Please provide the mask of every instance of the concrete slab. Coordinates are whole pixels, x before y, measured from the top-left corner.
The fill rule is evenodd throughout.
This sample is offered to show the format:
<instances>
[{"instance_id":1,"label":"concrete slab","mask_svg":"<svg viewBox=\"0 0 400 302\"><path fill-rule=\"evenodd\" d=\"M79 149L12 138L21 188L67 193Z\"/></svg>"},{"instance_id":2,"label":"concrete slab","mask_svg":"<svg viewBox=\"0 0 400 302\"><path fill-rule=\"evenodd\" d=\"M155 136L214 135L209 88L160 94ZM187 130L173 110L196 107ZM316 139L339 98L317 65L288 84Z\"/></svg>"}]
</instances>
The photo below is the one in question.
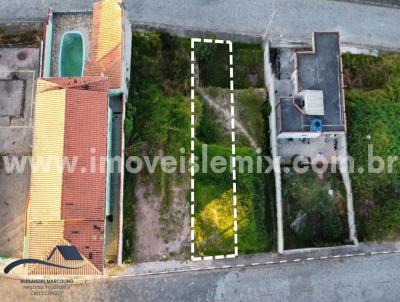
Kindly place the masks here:
<instances>
[{"instance_id":1,"label":"concrete slab","mask_svg":"<svg viewBox=\"0 0 400 302\"><path fill-rule=\"evenodd\" d=\"M336 143L336 138L324 137L320 137L322 138L308 139L303 141L299 139L284 139L278 140L278 155L282 157L282 164L288 165L292 164L293 157L299 155L313 159L318 156L322 156L327 159L328 163L332 163L332 158L338 156L338 152L335 148Z\"/></svg>"},{"instance_id":2,"label":"concrete slab","mask_svg":"<svg viewBox=\"0 0 400 302\"><path fill-rule=\"evenodd\" d=\"M23 173L19 173L15 172L11 173L7 173L3 160L1 160L0 164L0 232L2 235L0 237L0 255L7 257L21 258L23 253L24 228L25 222L25 203L29 189L30 181L30 167L26 168Z\"/></svg>"},{"instance_id":3,"label":"concrete slab","mask_svg":"<svg viewBox=\"0 0 400 302\"><path fill-rule=\"evenodd\" d=\"M32 152L32 146L33 124L32 115L34 103L34 91L39 62L39 50L31 48L12 48L0 49L0 233L0 256L12 258L22 258L23 248L26 200L29 191L30 179L30 166L26 165L21 171L10 171L8 164L10 159L21 160L23 156L30 156Z\"/></svg>"},{"instance_id":4,"label":"concrete slab","mask_svg":"<svg viewBox=\"0 0 400 302\"><path fill-rule=\"evenodd\" d=\"M11 79L1 80L0 78L0 91L2 92L0 95L0 117L7 117L5 116L14 117L19 117L23 115L24 97L24 80L15 79L15 80Z\"/></svg>"},{"instance_id":5,"label":"concrete slab","mask_svg":"<svg viewBox=\"0 0 400 302\"><path fill-rule=\"evenodd\" d=\"M39 52L39 48L0 48L0 73L13 71L32 70L38 70Z\"/></svg>"},{"instance_id":6,"label":"concrete slab","mask_svg":"<svg viewBox=\"0 0 400 302\"><path fill-rule=\"evenodd\" d=\"M35 83L34 81L35 71L28 71L12 71L8 72L6 71L0 72L0 117L8 117L10 123L6 124L6 119L3 120L1 127L32 127L32 118L34 98L34 91Z\"/></svg>"}]
</instances>

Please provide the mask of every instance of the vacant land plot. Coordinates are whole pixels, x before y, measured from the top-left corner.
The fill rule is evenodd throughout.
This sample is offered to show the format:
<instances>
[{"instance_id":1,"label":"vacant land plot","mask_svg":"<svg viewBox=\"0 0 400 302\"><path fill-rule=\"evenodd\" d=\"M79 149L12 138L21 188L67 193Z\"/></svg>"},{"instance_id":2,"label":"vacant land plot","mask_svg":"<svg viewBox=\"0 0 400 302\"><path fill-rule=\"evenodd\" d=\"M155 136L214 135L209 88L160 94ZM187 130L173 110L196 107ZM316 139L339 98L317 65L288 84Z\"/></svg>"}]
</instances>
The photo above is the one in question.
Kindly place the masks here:
<instances>
[{"instance_id":1,"label":"vacant land plot","mask_svg":"<svg viewBox=\"0 0 400 302\"><path fill-rule=\"evenodd\" d=\"M135 32L133 36L132 71L130 91L130 98L127 105L127 118L125 122L126 148L126 155L149 156L151 162L156 154L162 158L168 155L179 157L185 156L187 170L183 173L165 174L158 165L153 174L146 170L136 174L125 174L124 213L124 257L126 261L146 261L170 258L181 259L190 258L190 176L188 163L190 152L190 39L179 38L163 33L149 33ZM238 175L238 191L242 192L238 195L239 252L244 253L264 251L272 248L271 237L265 228L267 217L264 175ZM235 69L243 67L244 90L238 92L236 100L239 120L257 145L263 148L265 135L264 107L265 91L252 88L262 85L262 72L257 70L262 67L262 47L244 45L242 52L234 44L235 58ZM200 175L195 187L198 191L196 202L199 216L203 219L197 238L213 238L214 232L233 225L232 196L232 177L228 174L214 175ZM217 110L197 92L196 113L198 108L196 135L196 149L204 143L209 144L209 155L216 152L228 161L231 153L230 134L223 112ZM233 228L228 228L224 238L216 237L214 241L198 242L198 253L214 254L227 252L232 253L233 235ZM224 99L226 92L221 88L211 88L207 85L203 85L204 91L214 103ZM238 146L237 154L256 155L247 135L241 134L243 138ZM205 49L203 56L219 61L209 49ZM230 87L223 77L216 76L216 80L224 83L223 87ZM200 78L208 79L204 69L200 68ZM216 211L225 215L214 215ZM227 51L222 54L227 59ZM257 68L253 68L255 59ZM210 82L214 76L210 73ZM242 53L241 58L235 53ZM235 78L241 78L236 73Z\"/></svg>"},{"instance_id":2,"label":"vacant land plot","mask_svg":"<svg viewBox=\"0 0 400 302\"><path fill-rule=\"evenodd\" d=\"M328 172L317 174L311 170L304 174L298 174L292 169L285 168L282 178L283 212L285 249L333 246L344 244L348 236L346 193L340 173L332 173Z\"/></svg>"},{"instance_id":3,"label":"vacant land plot","mask_svg":"<svg viewBox=\"0 0 400 302\"><path fill-rule=\"evenodd\" d=\"M130 98L127 105L127 118L125 122L126 148L126 156L134 155L141 157L147 156L152 162L156 156L164 157L168 155L177 157L188 155L189 149L181 152L181 148L188 148L190 136L190 107L188 103L190 84L190 41L185 39L179 39L163 33L143 33L135 32L133 35L132 74L130 89ZM182 174L177 172L172 174L163 173L159 163L154 172L146 169L138 174L132 174L126 173L125 182L124 207L124 260L146 261L163 259L169 257L185 257L185 251L189 251L190 225L189 207L186 198L190 180L190 176L187 172Z\"/></svg>"},{"instance_id":4,"label":"vacant land plot","mask_svg":"<svg viewBox=\"0 0 400 302\"><path fill-rule=\"evenodd\" d=\"M198 60L199 76L199 88L195 90L199 100L196 104L196 113L197 121L195 154L199 157L199 166L207 165L207 172L199 171L195 176L195 256L225 255L234 253L234 208L233 204L232 175L229 169L232 155L231 140L231 104L229 86L229 71L228 48L224 46L203 43L198 45L195 52ZM234 44L234 60L235 106L235 139L237 163L242 158L247 157L251 159L255 166L246 166L244 171L237 173L237 227L239 254L265 251L272 249L271 230L267 231L266 224L266 219L271 219L267 210L266 185L266 176L256 170L256 149L262 150L266 142L266 132L265 118L267 114L265 102L265 90L255 88L263 82L262 61L262 51L258 45ZM221 157L223 161L228 163L228 169L222 173L211 172L210 161L217 156ZM203 149L207 145L207 163L203 161Z\"/></svg>"},{"instance_id":5,"label":"vacant land plot","mask_svg":"<svg viewBox=\"0 0 400 302\"><path fill-rule=\"evenodd\" d=\"M355 158L355 173L351 175L352 180L358 236L360 240L398 240L400 232L400 164L397 160L393 166L393 172L388 171L388 156L398 156L400 152L399 136L400 132L400 54L385 54L379 57L345 54L344 59L345 73L347 74L346 81L349 88L346 98L348 129L348 144L349 154ZM369 144L373 149L374 155L381 156L384 161L385 167L381 173L368 173L368 148ZM365 173L360 173L360 167ZM378 162L373 165L377 167Z\"/></svg>"}]
</instances>

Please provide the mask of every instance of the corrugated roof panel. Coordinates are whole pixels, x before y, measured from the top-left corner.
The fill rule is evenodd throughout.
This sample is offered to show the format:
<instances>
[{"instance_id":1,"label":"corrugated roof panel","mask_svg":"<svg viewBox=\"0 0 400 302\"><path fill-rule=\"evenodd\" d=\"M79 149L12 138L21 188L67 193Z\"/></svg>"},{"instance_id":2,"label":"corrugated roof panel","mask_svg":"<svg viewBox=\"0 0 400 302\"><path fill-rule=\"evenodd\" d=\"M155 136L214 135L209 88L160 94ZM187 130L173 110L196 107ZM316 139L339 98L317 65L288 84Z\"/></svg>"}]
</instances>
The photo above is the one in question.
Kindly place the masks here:
<instances>
[{"instance_id":1,"label":"corrugated roof panel","mask_svg":"<svg viewBox=\"0 0 400 302\"><path fill-rule=\"evenodd\" d=\"M33 150L33 161L42 163L41 167L32 167L30 200L27 217L27 237L26 244L28 257L45 260L57 244L63 240L68 244L75 245L87 262L82 268L72 273L68 270L49 268L39 265L29 266L31 274L97 274L103 270L105 186L106 171L98 170L94 173L82 173L81 168L90 169L91 147L95 148L98 159L107 156L108 96L108 79L95 77L94 78L44 79L38 81L38 90L36 98ZM71 162L75 155L79 161L75 171L64 169L64 156ZM63 260L56 256L55 261L60 264Z\"/></svg>"},{"instance_id":2,"label":"corrugated roof panel","mask_svg":"<svg viewBox=\"0 0 400 302\"><path fill-rule=\"evenodd\" d=\"M122 0L106 0L93 3L92 47L90 62L86 68L86 75L95 76L99 76L103 74L109 78L110 82L110 88L120 88L121 84L122 58L122 38L123 28L122 17L123 15L121 7Z\"/></svg>"},{"instance_id":3,"label":"corrugated roof panel","mask_svg":"<svg viewBox=\"0 0 400 302\"><path fill-rule=\"evenodd\" d=\"M62 173L62 166L63 162L65 102L66 90L57 90L38 93L36 98L35 109L32 167L29 210L28 212L29 220L55 220L60 219L61 205ZM46 81L38 80L38 90L40 90L42 84L48 85Z\"/></svg>"},{"instance_id":4,"label":"corrugated roof panel","mask_svg":"<svg viewBox=\"0 0 400 302\"><path fill-rule=\"evenodd\" d=\"M73 173L65 169L63 177L62 204L61 219L75 219L104 220L106 188L106 165L100 167L100 161L107 158L108 93L73 89L67 89L64 146L64 155L68 158L78 158L76 167ZM91 157L96 158L96 165L92 168L91 161Z\"/></svg>"},{"instance_id":5,"label":"corrugated roof panel","mask_svg":"<svg viewBox=\"0 0 400 302\"><path fill-rule=\"evenodd\" d=\"M55 246L59 240L63 238L64 234L64 222L60 220L56 220L54 221L30 221L28 227L28 257L42 260L46 260L47 255Z\"/></svg>"},{"instance_id":6,"label":"corrugated roof panel","mask_svg":"<svg viewBox=\"0 0 400 302\"><path fill-rule=\"evenodd\" d=\"M94 221L85 220L75 221L71 220L67 220L65 223L65 233L64 237L70 244L75 246L83 256L101 271L103 270L104 240L104 220Z\"/></svg>"},{"instance_id":7,"label":"corrugated roof panel","mask_svg":"<svg viewBox=\"0 0 400 302\"><path fill-rule=\"evenodd\" d=\"M86 77L74 78L47 78L46 80L48 84L48 90L51 90L63 88L71 88L87 90L98 91L108 91L108 82L106 78L99 76L84 76Z\"/></svg>"},{"instance_id":8,"label":"corrugated roof panel","mask_svg":"<svg viewBox=\"0 0 400 302\"><path fill-rule=\"evenodd\" d=\"M34 265L29 272L30 275L89 275L102 274L99 270L84 257L82 261L70 260L65 260L59 251L60 250L55 250L53 254L53 248L46 256L48 262L60 265L69 267L73 267L75 269L66 269L48 266L42 265ZM71 246L68 242L62 239L56 244L62 246Z\"/></svg>"}]
</instances>

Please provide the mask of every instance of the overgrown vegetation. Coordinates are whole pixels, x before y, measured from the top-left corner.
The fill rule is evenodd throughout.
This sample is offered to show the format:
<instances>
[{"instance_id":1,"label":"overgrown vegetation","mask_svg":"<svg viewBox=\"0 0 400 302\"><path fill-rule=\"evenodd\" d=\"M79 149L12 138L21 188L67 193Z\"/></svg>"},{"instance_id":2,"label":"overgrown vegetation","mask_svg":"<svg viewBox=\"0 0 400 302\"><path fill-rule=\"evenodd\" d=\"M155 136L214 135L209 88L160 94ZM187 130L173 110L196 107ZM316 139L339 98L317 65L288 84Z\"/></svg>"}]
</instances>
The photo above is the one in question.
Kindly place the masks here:
<instances>
[{"instance_id":1,"label":"overgrown vegetation","mask_svg":"<svg viewBox=\"0 0 400 302\"><path fill-rule=\"evenodd\" d=\"M196 44L195 54L198 61L200 86L221 109L217 109L209 105L206 100L196 105L196 116L198 121L196 131L197 144L195 152L199 159L199 166L206 165L209 170L196 172L195 179L195 248L196 254L205 256L214 255L229 254L234 252L234 233L232 177L229 167L231 152L231 135L230 122L220 110L230 113L229 82L229 49L227 45L205 44ZM266 118L270 110L266 104L266 96L264 88L257 91L257 87L264 87L263 78L263 53L260 46L252 44L233 43L234 53L235 111L236 122L242 125L260 148L264 148L266 141ZM266 195L266 178L264 174L251 173L246 171L237 175L237 212L239 253L244 254L271 250L273 245L272 230L267 228L266 220L271 221L269 204ZM256 153L248 138L240 131L236 129L236 154L238 158L249 157L256 164ZM223 173L217 174L210 171L210 159L217 156L228 164L228 169ZM202 144L206 144L208 148L208 161L204 164L202 156Z\"/></svg>"},{"instance_id":2,"label":"overgrown vegetation","mask_svg":"<svg viewBox=\"0 0 400 302\"><path fill-rule=\"evenodd\" d=\"M198 163L199 167L207 166L206 172L201 170L195 175L195 210L196 254L201 255L212 255L229 254L234 252L233 205L232 176L229 167L231 152L230 134L221 130L221 126L216 123L216 119L208 113L209 107L201 103L196 105L200 120L197 129L197 141L195 153L199 158ZM272 249L272 237L266 228L266 211L265 180L263 174L249 173L247 170L237 175L237 196L238 230L239 250L242 254L266 251ZM212 173L210 159L217 157L228 164L228 168L222 173ZM250 157L256 164L256 152L248 145L236 148L237 157ZM207 144L207 162L203 162L202 144ZM203 129L205 124L211 131L213 135ZM262 116L263 112L261 109L256 115Z\"/></svg>"},{"instance_id":3,"label":"overgrown vegetation","mask_svg":"<svg viewBox=\"0 0 400 302\"><path fill-rule=\"evenodd\" d=\"M254 44L234 42L233 45L233 51L234 57L233 61L234 71L235 89L258 88L264 88L263 50L260 45ZM205 87L212 86L227 88L229 88L229 49L227 44L222 45L220 44L196 43L196 53L201 66L200 73L200 80Z\"/></svg>"},{"instance_id":4,"label":"overgrown vegetation","mask_svg":"<svg viewBox=\"0 0 400 302\"><path fill-rule=\"evenodd\" d=\"M134 32L133 37L132 64L132 72L129 98L125 123L126 147L126 156L161 155L169 155L176 156L181 155L180 148L189 146L190 110L186 97L189 91L190 71L188 67L190 63L189 51L191 43L185 39L179 39L163 33L146 33ZM134 243L133 238L134 226L133 222L135 202L135 187L138 177L145 177L146 181L154 183L156 190L162 199L162 209L161 218L168 221L169 209L171 202L171 184L180 180L175 178L184 178L186 175L165 175L158 164L156 174L149 176L145 171L139 175L130 175L125 177L124 220L124 256L126 260L132 256Z\"/></svg>"},{"instance_id":5,"label":"overgrown vegetation","mask_svg":"<svg viewBox=\"0 0 400 302\"><path fill-rule=\"evenodd\" d=\"M1 47L36 47L40 46L40 41L42 38L42 32L36 29L24 31L7 31L0 27L0 43Z\"/></svg>"},{"instance_id":6,"label":"overgrown vegetation","mask_svg":"<svg viewBox=\"0 0 400 302\"><path fill-rule=\"evenodd\" d=\"M190 40L175 37L165 33L143 33L135 32L133 36L132 73L125 125L126 145L126 156L159 155L188 156L190 152L190 103L188 99L190 92ZM204 224L197 224L195 228L204 227L196 231L198 238L211 238L216 230L230 226L223 241L217 238L203 247L198 246L199 250L207 254L233 253L233 228L232 183L231 176L228 170L224 175L209 173L200 176L196 184L196 209ZM267 234L265 226L265 183L262 175L249 175L238 175L238 212L240 253L258 252L269 249L271 245L271 237ZM134 232L135 186L139 185L137 180L153 183L161 199L160 221L166 225L174 224L170 207L173 198L171 188L175 185L184 185L190 178L190 173L167 175L158 168L153 176L143 172L138 175L125 175L124 221L124 259L132 258ZM215 112L198 99L196 103L197 138L196 151L203 142L209 144L209 158L214 154L223 156L228 162L231 151L230 140L215 121ZM243 78L242 87L263 86L262 57L261 46L243 45L235 48L235 67L238 71L234 78ZM206 82L216 81L222 85L229 85L229 72L226 68L227 61L222 64L218 59L219 54L228 60L228 48L221 52L211 44L200 49L200 59L211 66L218 62L226 74L200 71L200 78ZM263 102L256 98L253 89L243 93L239 101L244 103L244 116L254 115L249 120L249 124L264 127L263 112L257 110L263 108ZM255 156L255 152L248 145L237 150L238 154ZM171 231L166 227L161 235L167 239ZM260 142L264 139L258 131L257 136ZM185 147L185 152L181 152L181 147ZM238 67L242 64L248 64L244 67ZM217 218L214 211L218 212Z\"/></svg>"},{"instance_id":7,"label":"overgrown vegetation","mask_svg":"<svg viewBox=\"0 0 400 302\"><path fill-rule=\"evenodd\" d=\"M398 239L400 230L400 164L397 160L393 166L393 173L387 173L388 156L399 156L400 149L400 55L394 54L385 54L379 57L347 54L343 56L345 71L348 75L347 84L350 88L347 92L346 98L348 131L348 144L349 154L355 158L356 173L352 175L352 180L358 237L362 240L385 240ZM382 157L386 163L383 173L374 174L368 173L368 144L373 146L374 155ZM359 173L359 168L363 168L364 173Z\"/></svg>"},{"instance_id":8,"label":"overgrown vegetation","mask_svg":"<svg viewBox=\"0 0 400 302\"><path fill-rule=\"evenodd\" d=\"M319 176L311 170L304 174L298 174L291 170L289 172L282 175L282 194L283 200L285 247L287 249L331 246L344 244L348 236L346 201L346 194L340 173L325 173Z\"/></svg>"}]
</instances>

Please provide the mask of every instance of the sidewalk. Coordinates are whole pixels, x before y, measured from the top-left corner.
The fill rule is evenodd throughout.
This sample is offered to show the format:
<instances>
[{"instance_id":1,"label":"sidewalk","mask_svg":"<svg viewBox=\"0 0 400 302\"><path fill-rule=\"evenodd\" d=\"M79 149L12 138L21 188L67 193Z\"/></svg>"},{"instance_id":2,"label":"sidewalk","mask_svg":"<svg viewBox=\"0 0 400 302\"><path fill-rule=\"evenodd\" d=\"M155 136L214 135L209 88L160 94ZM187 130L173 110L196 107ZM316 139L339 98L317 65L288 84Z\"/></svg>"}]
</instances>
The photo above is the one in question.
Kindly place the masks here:
<instances>
[{"instance_id":1,"label":"sidewalk","mask_svg":"<svg viewBox=\"0 0 400 302\"><path fill-rule=\"evenodd\" d=\"M384 243L361 243L357 246L342 246L330 248L318 249L311 249L304 253L286 251L284 255L273 253L268 253L240 256L234 259L226 259L194 262L192 261L168 261L152 262L128 265L123 269L119 271L110 272L110 278L120 278L136 276L137 277L142 276L177 273L199 271L232 269L237 268L245 268L269 265L276 265L300 262L317 261L323 261L329 259L337 259L355 257L365 257L383 254L400 254L400 242L386 242Z\"/></svg>"}]
</instances>

